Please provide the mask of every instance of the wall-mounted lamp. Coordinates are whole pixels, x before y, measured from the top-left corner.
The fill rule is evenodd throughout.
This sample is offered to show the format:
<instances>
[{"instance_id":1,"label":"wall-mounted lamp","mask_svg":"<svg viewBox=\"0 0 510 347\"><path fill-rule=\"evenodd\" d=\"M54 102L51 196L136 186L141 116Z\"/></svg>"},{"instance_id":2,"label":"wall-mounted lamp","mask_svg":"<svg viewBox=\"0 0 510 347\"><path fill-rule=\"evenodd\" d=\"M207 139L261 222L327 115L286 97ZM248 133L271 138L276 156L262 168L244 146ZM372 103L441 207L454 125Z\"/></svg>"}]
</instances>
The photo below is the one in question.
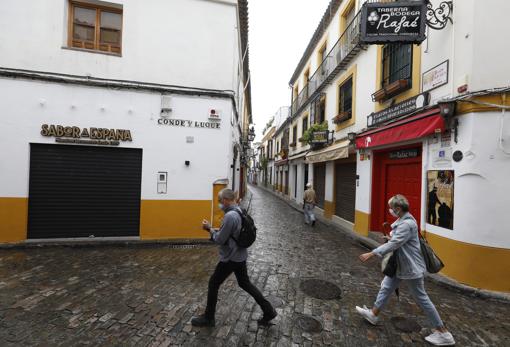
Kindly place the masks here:
<instances>
[{"instance_id":1,"label":"wall-mounted lamp","mask_svg":"<svg viewBox=\"0 0 510 347\"><path fill-rule=\"evenodd\" d=\"M255 132L255 131L254 127L251 127L248 133L248 139L250 142L254 140L256 135Z\"/></svg>"},{"instance_id":2,"label":"wall-mounted lamp","mask_svg":"<svg viewBox=\"0 0 510 347\"><path fill-rule=\"evenodd\" d=\"M358 135L354 132L349 132L347 135L348 140L352 143L354 143L356 138L356 135Z\"/></svg>"},{"instance_id":3,"label":"wall-mounted lamp","mask_svg":"<svg viewBox=\"0 0 510 347\"><path fill-rule=\"evenodd\" d=\"M452 119L455 114L456 108L456 102L454 101L445 101L443 102L438 102L439 107L441 116L445 119L446 127L449 129L453 129L454 133L454 140L456 144L458 141L458 127L459 123L458 119L456 119L454 121L452 125Z\"/></svg>"},{"instance_id":4,"label":"wall-mounted lamp","mask_svg":"<svg viewBox=\"0 0 510 347\"><path fill-rule=\"evenodd\" d=\"M440 113L443 117L446 120L451 119L451 118L455 113L456 106L456 102L446 101L448 102L438 102L438 104L440 108Z\"/></svg>"},{"instance_id":5,"label":"wall-mounted lamp","mask_svg":"<svg viewBox=\"0 0 510 347\"><path fill-rule=\"evenodd\" d=\"M186 160L185 163L186 166L189 166L190 165L190 161Z\"/></svg>"}]
</instances>

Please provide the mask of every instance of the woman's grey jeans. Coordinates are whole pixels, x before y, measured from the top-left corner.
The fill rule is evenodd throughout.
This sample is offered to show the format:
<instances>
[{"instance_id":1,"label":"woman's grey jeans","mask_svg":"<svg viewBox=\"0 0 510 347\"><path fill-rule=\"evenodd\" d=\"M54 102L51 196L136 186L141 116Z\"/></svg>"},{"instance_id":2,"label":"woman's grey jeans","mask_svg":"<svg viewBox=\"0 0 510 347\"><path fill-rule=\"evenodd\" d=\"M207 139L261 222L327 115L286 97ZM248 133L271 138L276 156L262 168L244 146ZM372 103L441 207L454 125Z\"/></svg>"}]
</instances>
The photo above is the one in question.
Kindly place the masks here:
<instances>
[{"instance_id":1,"label":"woman's grey jeans","mask_svg":"<svg viewBox=\"0 0 510 347\"><path fill-rule=\"evenodd\" d=\"M304 206L304 213L305 223L309 224L314 221L316 220L313 210L314 212L314 205L309 203L305 203Z\"/></svg>"},{"instance_id":2,"label":"woman's grey jeans","mask_svg":"<svg viewBox=\"0 0 510 347\"><path fill-rule=\"evenodd\" d=\"M412 295L415 300L423 310L434 328L443 327L443 323L434 305L431 301L424 288L424 278L411 279L403 280L396 277L390 278L392 277L385 276L383 280L376 300L374 304L375 308L381 309L384 307L391 296L399 286L402 280L403 281L407 282L408 287Z\"/></svg>"}]
</instances>

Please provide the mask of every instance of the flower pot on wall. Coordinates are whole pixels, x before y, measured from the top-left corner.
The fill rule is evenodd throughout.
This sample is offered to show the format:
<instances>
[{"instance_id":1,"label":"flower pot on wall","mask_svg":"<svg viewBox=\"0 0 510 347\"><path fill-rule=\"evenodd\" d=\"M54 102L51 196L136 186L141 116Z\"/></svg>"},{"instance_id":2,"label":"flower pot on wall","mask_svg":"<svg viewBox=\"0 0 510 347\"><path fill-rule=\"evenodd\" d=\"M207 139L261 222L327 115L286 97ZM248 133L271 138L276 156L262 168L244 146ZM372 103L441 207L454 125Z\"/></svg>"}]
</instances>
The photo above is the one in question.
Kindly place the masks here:
<instances>
[{"instance_id":1,"label":"flower pot on wall","mask_svg":"<svg viewBox=\"0 0 510 347\"><path fill-rule=\"evenodd\" d=\"M388 97L394 96L394 95L398 94L406 89L407 89L408 84L408 80L398 80L390 84L385 87L385 91Z\"/></svg>"},{"instance_id":2,"label":"flower pot on wall","mask_svg":"<svg viewBox=\"0 0 510 347\"><path fill-rule=\"evenodd\" d=\"M339 124L347 120L351 119L352 115L351 116L351 111L340 112L337 116L336 115L333 119L333 123L338 124Z\"/></svg>"}]
</instances>

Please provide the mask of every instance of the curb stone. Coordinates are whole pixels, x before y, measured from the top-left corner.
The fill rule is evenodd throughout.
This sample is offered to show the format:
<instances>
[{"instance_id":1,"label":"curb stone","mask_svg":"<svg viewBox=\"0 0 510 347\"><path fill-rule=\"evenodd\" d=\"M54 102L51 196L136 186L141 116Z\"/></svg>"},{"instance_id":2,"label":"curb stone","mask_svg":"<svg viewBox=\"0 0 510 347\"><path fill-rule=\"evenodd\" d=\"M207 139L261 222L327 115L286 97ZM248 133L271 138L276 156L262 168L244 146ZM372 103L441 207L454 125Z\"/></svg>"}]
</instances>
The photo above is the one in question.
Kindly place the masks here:
<instances>
[{"instance_id":1,"label":"curb stone","mask_svg":"<svg viewBox=\"0 0 510 347\"><path fill-rule=\"evenodd\" d=\"M184 239L162 240L86 240L80 240L37 242L27 242L4 244L0 244L0 250L41 248L54 247L85 248L92 247L98 248L105 247L119 247L154 248L188 248L214 246L214 244L207 239Z\"/></svg>"}]
</instances>

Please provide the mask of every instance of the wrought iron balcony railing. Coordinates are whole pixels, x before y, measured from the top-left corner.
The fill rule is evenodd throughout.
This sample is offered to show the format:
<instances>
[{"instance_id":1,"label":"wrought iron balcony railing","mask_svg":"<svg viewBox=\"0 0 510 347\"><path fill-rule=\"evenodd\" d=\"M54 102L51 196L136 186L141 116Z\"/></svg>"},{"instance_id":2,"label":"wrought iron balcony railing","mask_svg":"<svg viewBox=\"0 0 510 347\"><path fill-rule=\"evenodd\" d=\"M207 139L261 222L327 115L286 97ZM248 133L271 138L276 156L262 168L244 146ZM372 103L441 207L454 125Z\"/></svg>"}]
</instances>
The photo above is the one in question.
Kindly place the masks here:
<instances>
[{"instance_id":1,"label":"wrought iron balcony railing","mask_svg":"<svg viewBox=\"0 0 510 347\"><path fill-rule=\"evenodd\" d=\"M359 51L365 47L360 41L361 15L361 11L359 11L347 27L333 47L326 56L318 68L311 77L306 85L293 102L291 110L293 116L301 111L309 102L318 93L336 77L339 71L345 69Z\"/></svg>"}]
</instances>

